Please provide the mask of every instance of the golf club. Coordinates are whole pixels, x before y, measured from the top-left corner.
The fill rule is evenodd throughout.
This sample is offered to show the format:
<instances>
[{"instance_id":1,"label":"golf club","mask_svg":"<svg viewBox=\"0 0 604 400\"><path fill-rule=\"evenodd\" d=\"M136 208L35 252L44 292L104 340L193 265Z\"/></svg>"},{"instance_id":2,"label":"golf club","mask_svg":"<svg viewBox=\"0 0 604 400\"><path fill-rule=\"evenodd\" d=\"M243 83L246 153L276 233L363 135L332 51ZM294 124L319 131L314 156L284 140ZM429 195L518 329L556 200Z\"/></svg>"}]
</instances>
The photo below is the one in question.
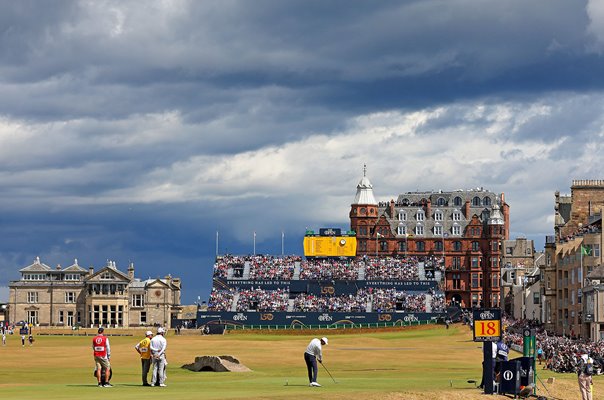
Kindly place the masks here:
<instances>
[{"instance_id":1,"label":"golf club","mask_svg":"<svg viewBox=\"0 0 604 400\"><path fill-rule=\"evenodd\" d=\"M338 383L333 377L329 370L327 369L323 363L320 363L324 368L327 372L335 384L339 384Z\"/></svg>"}]
</instances>

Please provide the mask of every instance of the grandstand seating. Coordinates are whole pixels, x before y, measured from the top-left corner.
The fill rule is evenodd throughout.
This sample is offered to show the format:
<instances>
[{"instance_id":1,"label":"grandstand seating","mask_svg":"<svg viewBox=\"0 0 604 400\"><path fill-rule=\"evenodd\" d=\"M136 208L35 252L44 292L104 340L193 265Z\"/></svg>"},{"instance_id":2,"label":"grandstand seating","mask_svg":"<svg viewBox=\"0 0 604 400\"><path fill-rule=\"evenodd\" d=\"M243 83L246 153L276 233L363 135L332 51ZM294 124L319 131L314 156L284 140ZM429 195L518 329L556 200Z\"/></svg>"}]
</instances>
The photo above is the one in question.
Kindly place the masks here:
<instances>
[{"instance_id":1,"label":"grandstand seating","mask_svg":"<svg viewBox=\"0 0 604 400\"><path fill-rule=\"evenodd\" d=\"M396 258L378 258L366 257L355 259L302 259L298 256L268 256L264 255L244 256L225 255L218 257L214 266L214 285L208 305L208 311L256 312L378 312L439 313L445 310L445 296L438 288L444 267L440 258L432 257L420 259L416 257ZM432 282L429 286L414 285L422 282ZM321 292L328 285L329 292ZM394 281L391 285L386 282Z\"/></svg>"}]
</instances>

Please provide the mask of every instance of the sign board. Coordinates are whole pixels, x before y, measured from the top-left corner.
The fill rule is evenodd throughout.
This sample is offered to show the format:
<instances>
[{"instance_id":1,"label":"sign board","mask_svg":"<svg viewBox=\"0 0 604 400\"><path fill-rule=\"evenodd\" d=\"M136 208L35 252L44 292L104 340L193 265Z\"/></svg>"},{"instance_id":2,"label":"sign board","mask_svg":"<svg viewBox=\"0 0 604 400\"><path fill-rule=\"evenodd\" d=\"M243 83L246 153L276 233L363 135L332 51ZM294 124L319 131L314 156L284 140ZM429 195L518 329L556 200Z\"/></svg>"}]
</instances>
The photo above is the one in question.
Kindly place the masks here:
<instances>
[{"instance_id":1,"label":"sign board","mask_svg":"<svg viewBox=\"0 0 604 400\"><path fill-rule=\"evenodd\" d=\"M496 342L500 340L502 336L501 310L497 308L482 308L473 310L473 342Z\"/></svg>"}]
</instances>

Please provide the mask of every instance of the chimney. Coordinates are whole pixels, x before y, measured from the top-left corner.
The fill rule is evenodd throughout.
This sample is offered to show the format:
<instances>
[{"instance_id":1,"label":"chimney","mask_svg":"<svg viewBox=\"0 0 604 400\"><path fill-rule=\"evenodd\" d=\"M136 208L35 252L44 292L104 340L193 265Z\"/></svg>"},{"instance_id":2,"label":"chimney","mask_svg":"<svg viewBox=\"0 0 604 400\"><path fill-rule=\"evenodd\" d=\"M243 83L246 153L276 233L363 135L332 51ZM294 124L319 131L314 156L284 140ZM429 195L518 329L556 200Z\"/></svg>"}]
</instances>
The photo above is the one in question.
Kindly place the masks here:
<instances>
[{"instance_id":1,"label":"chimney","mask_svg":"<svg viewBox=\"0 0 604 400\"><path fill-rule=\"evenodd\" d=\"M470 202L471 201L467 200L464 207L464 214L466 219L470 219L471 218L470 211Z\"/></svg>"},{"instance_id":2,"label":"chimney","mask_svg":"<svg viewBox=\"0 0 604 400\"><path fill-rule=\"evenodd\" d=\"M94 270L93 266L90 266L89 268L88 275L90 276L94 274Z\"/></svg>"},{"instance_id":3,"label":"chimney","mask_svg":"<svg viewBox=\"0 0 604 400\"><path fill-rule=\"evenodd\" d=\"M429 198L428 197L425 208L426 215L426 219L429 219L431 215L431 199Z\"/></svg>"},{"instance_id":4,"label":"chimney","mask_svg":"<svg viewBox=\"0 0 604 400\"><path fill-rule=\"evenodd\" d=\"M395 217L395 211L394 209L395 203L393 199L391 199L389 207L390 209L390 217L393 218Z\"/></svg>"},{"instance_id":5,"label":"chimney","mask_svg":"<svg viewBox=\"0 0 604 400\"><path fill-rule=\"evenodd\" d=\"M130 280L134 280L134 266L133 262L131 262L128 267L127 271L128 273L128 277Z\"/></svg>"}]
</instances>

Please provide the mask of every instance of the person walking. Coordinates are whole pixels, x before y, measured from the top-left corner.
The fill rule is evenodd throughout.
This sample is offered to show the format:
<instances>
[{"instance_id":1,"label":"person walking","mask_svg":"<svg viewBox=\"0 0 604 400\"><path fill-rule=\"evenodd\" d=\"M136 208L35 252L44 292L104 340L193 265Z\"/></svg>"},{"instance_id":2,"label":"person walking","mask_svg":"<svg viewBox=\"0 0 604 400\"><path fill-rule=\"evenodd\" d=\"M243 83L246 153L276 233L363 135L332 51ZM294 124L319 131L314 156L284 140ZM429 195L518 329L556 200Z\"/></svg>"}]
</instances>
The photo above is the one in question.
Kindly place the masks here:
<instances>
[{"instance_id":1,"label":"person walking","mask_svg":"<svg viewBox=\"0 0 604 400\"><path fill-rule=\"evenodd\" d=\"M4 329L2 329L2 345L5 346L6 344L6 330Z\"/></svg>"},{"instance_id":2,"label":"person walking","mask_svg":"<svg viewBox=\"0 0 604 400\"><path fill-rule=\"evenodd\" d=\"M588 355L586 351L583 351L579 361L577 369L578 375L578 382L582 400L592 400L592 384L593 386L592 376L594 372L593 365L593 359Z\"/></svg>"},{"instance_id":3,"label":"person walking","mask_svg":"<svg viewBox=\"0 0 604 400\"><path fill-rule=\"evenodd\" d=\"M151 363L151 355L150 346L151 338L153 335L151 331L147 331L145 334L145 338L138 343L134 346L135 349L139 354L141 358L142 374L142 386L151 386L148 382L148 374L150 369Z\"/></svg>"},{"instance_id":4,"label":"person walking","mask_svg":"<svg viewBox=\"0 0 604 400\"><path fill-rule=\"evenodd\" d=\"M111 375L110 356L110 345L108 337L104 336L104 328L99 326L97 335L93 339L92 344L94 359L96 366L95 372L99 387L112 387L109 381ZM101 377L103 367L105 370L105 381L103 384Z\"/></svg>"},{"instance_id":5,"label":"person walking","mask_svg":"<svg viewBox=\"0 0 604 400\"><path fill-rule=\"evenodd\" d=\"M305 363L306 363L309 381L309 386L314 387L318 387L322 386L317 382L318 369L317 361L322 364L322 346L328 344L328 339L325 337L320 338L322 339L315 338L311 340L305 351L304 356Z\"/></svg>"},{"instance_id":6,"label":"person walking","mask_svg":"<svg viewBox=\"0 0 604 400\"><path fill-rule=\"evenodd\" d=\"M165 372L166 360L165 353L167 346L167 342L164 336L165 332L165 328L159 327L157 330L157 334L151 339L150 343L151 357L153 365L151 384L153 387L158 381L160 387L166 387L165 380L166 377Z\"/></svg>"}]
</instances>

